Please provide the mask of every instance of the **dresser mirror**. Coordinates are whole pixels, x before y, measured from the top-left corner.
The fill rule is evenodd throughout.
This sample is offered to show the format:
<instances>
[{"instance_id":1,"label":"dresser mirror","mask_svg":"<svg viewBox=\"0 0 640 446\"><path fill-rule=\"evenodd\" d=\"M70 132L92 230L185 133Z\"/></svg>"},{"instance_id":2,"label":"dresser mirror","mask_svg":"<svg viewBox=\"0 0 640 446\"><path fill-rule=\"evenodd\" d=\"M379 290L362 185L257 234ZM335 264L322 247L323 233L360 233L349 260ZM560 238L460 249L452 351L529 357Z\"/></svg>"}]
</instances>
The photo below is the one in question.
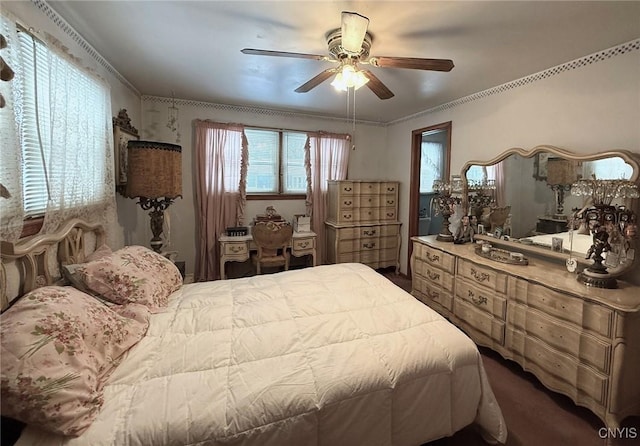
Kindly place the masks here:
<instances>
[{"instance_id":1,"label":"dresser mirror","mask_svg":"<svg viewBox=\"0 0 640 446\"><path fill-rule=\"evenodd\" d=\"M506 245L507 249L529 252L557 259L564 259L574 256L579 263L590 264L590 260L585 259L593 241L588 229L575 227L574 231L569 231L569 226L575 213L591 203L590 197L571 195L571 185L578 180L596 178L600 180L628 180L637 184L640 173L640 155L627 151L609 151L586 155L578 155L553 146L538 146L530 150L515 148L506 151L494 159L486 161L470 161L464 165L461 174L465 182L465 207L472 216L479 207L487 211L488 203L493 208L508 209L508 215L501 228L501 233L507 235L508 240L492 240L500 245ZM631 202L622 198L614 198L611 204L631 206L637 215L638 200ZM478 223L484 222L478 217Z\"/></svg>"}]
</instances>

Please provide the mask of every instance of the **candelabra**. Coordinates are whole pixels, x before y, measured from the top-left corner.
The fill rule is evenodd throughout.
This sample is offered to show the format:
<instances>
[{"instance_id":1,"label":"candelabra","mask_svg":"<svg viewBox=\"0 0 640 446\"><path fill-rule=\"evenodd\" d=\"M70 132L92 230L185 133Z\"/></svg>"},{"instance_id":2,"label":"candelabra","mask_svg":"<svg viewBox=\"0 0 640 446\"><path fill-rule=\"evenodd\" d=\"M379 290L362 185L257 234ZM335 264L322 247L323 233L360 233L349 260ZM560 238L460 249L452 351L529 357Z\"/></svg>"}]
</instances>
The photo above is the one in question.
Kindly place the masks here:
<instances>
[{"instance_id":1,"label":"candelabra","mask_svg":"<svg viewBox=\"0 0 640 446\"><path fill-rule=\"evenodd\" d=\"M494 197L494 190L496 189L495 180L485 180L481 181L468 181L468 203L470 216L475 220L474 225L481 221L482 215L486 207L490 207L495 202Z\"/></svg>"},{"instance_id":2,"label":"candelabra","mask_svg":"<svg viewBox=\"0 0 640 446\"><path fill-rule=\"evenodd\" d=\"M593 264L581 272L578 276L578 281L589 286L604 288L617 288L616 278L609 272L608 267L614 268L628 261L627 254L631 246L631 241L637 234L637 217L632 210L623 205L611 204L615 198L634 199L640 196L637 185L630 181L624 180L611 180L583 179L573 184L571 188L572 195L590 197L593 203L579 212L576 217L584 222L593 236L593 242L586 255L586 259L593 258Z\"/></svg>"},{"instance_id":3,"label":"candelabra","mask_svg":"<svg viewBox=\"0 0 640 446\"><path fill-rule=\"evenodd\" d=\"M443 182L442 180L435 180L433 184L433 188L438 194L434 199L436 206L435 211L436 215L442 215L443 219L442 226L439 233L435 239L448 242L453 242L454 237L449 228L450 224L449 218L454 214L455 209L455 205L459 205L462 201L460 195L462 191L462 182L459 176L453 176L450 183Z\"/></svg>"}]
</instances>

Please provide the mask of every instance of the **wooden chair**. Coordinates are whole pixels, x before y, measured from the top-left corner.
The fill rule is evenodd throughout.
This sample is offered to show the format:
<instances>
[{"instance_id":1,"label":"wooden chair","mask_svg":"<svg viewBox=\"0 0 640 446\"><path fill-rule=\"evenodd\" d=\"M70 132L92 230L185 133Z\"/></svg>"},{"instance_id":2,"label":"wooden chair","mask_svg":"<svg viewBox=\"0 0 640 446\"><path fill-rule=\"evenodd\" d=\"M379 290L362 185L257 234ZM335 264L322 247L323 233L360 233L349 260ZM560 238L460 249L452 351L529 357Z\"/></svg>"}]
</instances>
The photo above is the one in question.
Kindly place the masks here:
<instances>
[{"instance_id":1,"label":"wooden chair","mask_svg":"<svg viewBox=\"0 0 640 446\"><path fill-rule=\"evenodd\" d=\"M261 274L262 266L284 266L284 271L288 270L290 255L287 249L290 243L293 233L293 228L289 222L283 222L266 221L264 222L256 222L252 231L252 236L258 251L257 254L252 255L252 259L256 267L257 274Z\"/></svg>"}]
</instances>

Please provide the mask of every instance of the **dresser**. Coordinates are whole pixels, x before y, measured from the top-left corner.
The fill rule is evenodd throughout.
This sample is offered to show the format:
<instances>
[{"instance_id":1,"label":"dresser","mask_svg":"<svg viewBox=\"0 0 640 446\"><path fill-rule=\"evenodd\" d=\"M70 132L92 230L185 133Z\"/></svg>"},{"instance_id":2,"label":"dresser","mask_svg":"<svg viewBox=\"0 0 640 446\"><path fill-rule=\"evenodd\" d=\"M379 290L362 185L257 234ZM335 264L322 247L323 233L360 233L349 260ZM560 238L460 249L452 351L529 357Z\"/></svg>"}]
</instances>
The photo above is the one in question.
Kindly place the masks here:
<instances>
[{"instance_id":1,"label":"dresser","mask_svg":"<svg viewBox=\"0 0 640 446\"><path fill-rule=\"evenodd\" d=\"M398 193L399 183L394 181L370 181L342 180L344 181L328 181L328 196L325 226L327 261L331 263L341 263L352 262L363 263L375 268L393 267L399 272L399 257L401 242L400 228L401 224L398 220Z\"/></svg>"},{"instance_id":2,"label":"dresser","mask_svg":"<svg viewBox=\"0 0 640 446\"><path fill-rule=\"evenodd\" d=\"M588 287L577 282L575 274L567 272L563 266L531 257L528 265L503 264L477 255L472 244L460 245L437 241L434 236L412 238L412 295L440 313L462 329L478 344L491 348L535 375L546 387L569 396L576 404L587 407L603 420L608 428L617 428L625 417L640 414L640 287L619 281L619 289L603 289Z\"/></svg>"}]
</instances>

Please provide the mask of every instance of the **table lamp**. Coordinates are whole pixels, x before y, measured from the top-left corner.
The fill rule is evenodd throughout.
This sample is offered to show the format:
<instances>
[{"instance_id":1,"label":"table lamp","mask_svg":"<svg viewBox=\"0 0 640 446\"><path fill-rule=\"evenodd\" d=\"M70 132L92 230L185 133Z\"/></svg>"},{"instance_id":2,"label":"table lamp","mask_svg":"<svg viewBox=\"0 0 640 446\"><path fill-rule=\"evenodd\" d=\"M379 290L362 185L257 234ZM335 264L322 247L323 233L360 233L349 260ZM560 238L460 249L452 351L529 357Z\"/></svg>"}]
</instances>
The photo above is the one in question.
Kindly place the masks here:
<instances>
[{"instance_id":1,"label":"table lamp","mask_svg":"<svg viewBox=\"0 0 640 446\"><path fill-rule=\"evenodd\" d=\"M162 236L164 221L164 212L171 204L175 198L182 196L181 146L173 144L160 142L132 140L128 144L128 160L126 196L130 198L139 198L138 203L143 210L150 210L151 226L153 237L150 242L151 248L159 253L163 245Z\"/></svg>"}]
</instances>

